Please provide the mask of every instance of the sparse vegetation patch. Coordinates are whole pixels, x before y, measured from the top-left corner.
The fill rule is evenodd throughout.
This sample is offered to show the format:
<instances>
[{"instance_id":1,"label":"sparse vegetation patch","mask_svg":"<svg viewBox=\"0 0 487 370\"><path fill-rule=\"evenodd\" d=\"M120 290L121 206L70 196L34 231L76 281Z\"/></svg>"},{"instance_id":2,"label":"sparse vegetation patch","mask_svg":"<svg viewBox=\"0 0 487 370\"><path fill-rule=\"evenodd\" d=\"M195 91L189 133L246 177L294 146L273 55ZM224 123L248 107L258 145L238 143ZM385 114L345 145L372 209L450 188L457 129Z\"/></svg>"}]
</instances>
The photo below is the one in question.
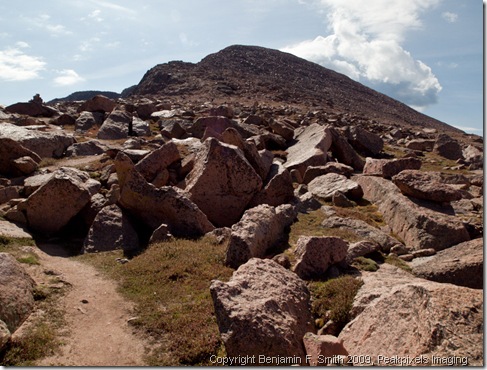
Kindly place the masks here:
<instances>
[{"instance_id":1,"label":"sparse vegetation patch","mask_svg":"<svg viewBox=\"0 0 487 370\"><path fill-rule=\"evenodd\" d=\"M219 245L211 238L204 238L196 241L179 239L152 245L142 254L123 265L115 263L115 253L100 253L93 255L85 255L77 258L92 263L120 283L120 292L137 304L131 323L151 336L157 345L148 357L148 365L155 366L196 365L209 365L210 356L222 350L219 333L214 314L213 304L209 288L212 279L228 280L232 273L231 269L223 266L225 245Z\"/></svg>"},{"instance_id":2,"label":"sparse vegetation patch","mask_svg":"<svg viewBox=\"0 0 487 370\"><path fill-rule=\"evenodd\" d=\"M349 275L345 275L323 282L310 282L310 289L312 296L312 312L317 319L321 319L325 322L331 320L338 324L340 331L350 320L350 313L355 295L363 284L362 280Z\"/></svg>"}]
</instances>

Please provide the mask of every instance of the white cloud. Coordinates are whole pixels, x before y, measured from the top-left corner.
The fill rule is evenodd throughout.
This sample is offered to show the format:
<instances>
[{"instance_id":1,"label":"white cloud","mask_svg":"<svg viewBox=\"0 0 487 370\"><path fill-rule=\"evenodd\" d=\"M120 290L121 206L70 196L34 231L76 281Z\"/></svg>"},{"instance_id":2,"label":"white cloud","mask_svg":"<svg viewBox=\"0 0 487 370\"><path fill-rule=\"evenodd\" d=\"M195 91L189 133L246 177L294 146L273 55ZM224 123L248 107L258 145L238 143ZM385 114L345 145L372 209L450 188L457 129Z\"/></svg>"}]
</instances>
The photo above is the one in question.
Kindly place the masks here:
<instances>
[{"instance_id":1,"label":"white cloud","mask_svg":"<svg viewBox=\"0 0 487 370\"><path fill-rule=\"evenodd\" d=\"M483 131L483 129L474 127L470 127L455 125L452 126L466 132L477 133L482 133Z\"/></svg>"},{"instance_id":2,"label":"white cloud","mask_svg":"<svg viewBox=\"0 0 487 370\"><path fill-rule=\"evenodd\" d=\"M56 37L66 35L72 35L73 33L67 29L64 25L58 24L54 24L50 23L51 17L49 14L41 14L34 18L24 18L29 24L42 29L46 30L52 36Z\"/></svg>"},{"instance_id":3,"label":"white cloud","mask_svg":"<svg viewBox=\"0 0 487 370\"><path fill-rule=\"evenodd\" d=\"M197 44L197 43L189 39L186 33L182 32L179 35L179 39L182 45L191 47L192 46L196 46Z\"/></svg>"},{"instance_id":4,"label":"white cloud","mask_svg":"<svg viewBox=\"0 0 487 370\"><path fill-rule=\"evenodd\" d=\"M453 62L446 62L440 61L436 63L439 67L444 67L450 69L454 69L460 66L458 65L460 64Z\"/></svg>"},{"instance_id":5,"label":"white cloud","mask_svg":"<svg viewBox=\"0 0 487 370\"><path fill-rule=\"evenodd\" d=\"M39 57L28 55L18 48L11 48L4 50L0 50L0 79L7 81L24 81L39 78L39 73L45 69L46 63Z\"/></svg>"},{"instance_id":6,"label":"white cloud","mask_svg":"<svg viewBox=\"0 0 487 370\"><path fill-rule=\"evenodd\" d=\"M102 10L96 9L88 15L88 17L98 22L102 22L104 20L100 15Z\"/></svg>"},{"instance_id":7,"label":"white cloud","mask_svg":"<svg viewBox=\"0 0 487 370\"><path fill-rule=\"evenodd\" d=\"M443 12L442 15L443 19L450 23L455 23L458 19L458 14L450 12Z\"/></svg>"},{"instance_id":8,"label":"white cloud","mask_svg":"<svg viewBox=\"0 0 487 370\"><path fill-rule=\"evenodd\" d=\"M84 53L90 52L94 50L97 44L98 45L101 41L102 40L98 37L93 37L89 39L81 42L79 46L79 50Z\"/></svg>"},{"instance_id":9,"label":"white cloud","mask_svg":"<svg viewBox=\"0 0 487 370\"><path fill-rule=\"evenodd\" d=\"M345 74L356 80L366 80L382 88L387 87L388 94L408 104L418 107L423 107L436 102L437 94L441 89L441 85L428 66L416 59L401 46L407 31L414 29L421 29L422 25L420 18L421 13L437 4L439 0L410 0L406 1L368 0L365 6L362 0L321 0L317 2L326 15L331 33L327 36L319 36L312 40L307 40L295 45L287 46L281 50L294 54Z\"/></svg>"},{"instance_id":10,"label":"white cloud","mask_svg":"<svg viewBox=\"0 0 487 370\"><path fill-rule=\"evenodd\" d=\"M19 48L30 48L30 46L27 42L21 41L20 41L16 43L16 46Z\"/></svg>"},{"instance_id":11,"label":"white cloud","mask_svg":"<svg viewBox=\"0 0 487 370\"><path fill-rule=\"evenodd\" d=\"M59 76L55 78L54 79L54 83L59 86L68 86L76 84L84 81L86 80L82 77L75 71L71 69L67 69L59 71L58 70Z\"/></svg>"},{"instance_id":12,"label":"white cloud","mask_svg":"<svg viewBox=\"0 0 487 370\"><path fill-rule=\"evenodd\" d=\"M127 15L135 16L137 13L136 11L130 8L119 5L108 1L100 0L89 0L91 3L98 7L103 7L110 10L119 12L124 13Z\"/></svg>"}]
</instances>

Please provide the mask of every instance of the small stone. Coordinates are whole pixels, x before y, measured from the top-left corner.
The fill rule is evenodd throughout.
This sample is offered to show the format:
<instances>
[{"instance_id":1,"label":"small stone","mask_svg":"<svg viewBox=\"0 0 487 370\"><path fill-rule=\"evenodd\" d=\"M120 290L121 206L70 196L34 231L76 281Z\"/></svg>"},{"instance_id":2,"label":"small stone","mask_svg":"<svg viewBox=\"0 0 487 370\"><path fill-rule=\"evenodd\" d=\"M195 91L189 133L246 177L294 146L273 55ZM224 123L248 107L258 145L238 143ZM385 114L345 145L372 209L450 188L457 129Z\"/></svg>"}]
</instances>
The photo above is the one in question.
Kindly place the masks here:
<instances>
[{"instance_id":1,"label":"small stone","mask_svg":"<svg viewBox=\"0 0 487 370\"><path fill-rule=\"evenodd\" d=\"M412 254L403 254L398 257L404 261L408 262L413 260L416 257Z\"/></svg>"},{"instance_id":2,"label":"small stone","mask_svg":"<svg viewBox=\"0 0 487 370\"><path fill-rule=\"evenodd\" d=\"M426 249L423 249L411 252L413 253L414 258L431 256L436 254L436 252L434 249L430 248Z\"/></svg>"}]
</instances>

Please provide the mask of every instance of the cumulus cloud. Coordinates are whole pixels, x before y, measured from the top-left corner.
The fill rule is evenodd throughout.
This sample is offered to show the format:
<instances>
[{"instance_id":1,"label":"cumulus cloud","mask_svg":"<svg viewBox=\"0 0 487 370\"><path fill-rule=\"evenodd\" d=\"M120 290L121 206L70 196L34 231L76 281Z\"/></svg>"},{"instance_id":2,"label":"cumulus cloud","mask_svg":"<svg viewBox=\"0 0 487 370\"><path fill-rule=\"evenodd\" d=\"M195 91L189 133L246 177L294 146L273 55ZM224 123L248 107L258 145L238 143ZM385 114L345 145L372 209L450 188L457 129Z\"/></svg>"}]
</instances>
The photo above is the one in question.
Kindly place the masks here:
<instances>
[{"instance_id":1,"label":"cumulus cloud","mask_svg":"<svg viewBox=\"0 0 487 370\"><path fill-rule=\"evenodd\" d=\"M20 48L29 46L25 43L22 44L18 44L18 48L9 48L5 50L0 50L0 80L11 81L24 81L39 78L39 73L45 69L46 65L42 58L25 54Z\"/></svg>"},{"instance_id":2,"label":"cumulus cloud","mask_svg":"<svg viewBox=\"0 0 487 370\"><path fill-rule=\"evenodd\" d=\"M458 19L458 14L450 12L444 12L443 11L442 16L447 22L451 23L455 23Z\"/></svg>"},{"instance_id":3,"label":"cumulus cloud","mask_svg":"<svg viewBox=\"0 0 487 370\"><path fill-rule=\"evenodd\" d=\"M422 28L420 17L421 13L437 4L439 0L411 0L405 1L369 0L365 3L361 0L321 0L316 2L327 16L330 32L329 36L319 36L312 40L306 40L297 44L288 46L282 50L315 62L349 76L353 79L367 83L395 98L417 108L425 107L436 102L441 86L430 67L413 57L402 45L407 31Z\"/></svg>"},{"instance_id":4,"label":"cumulus cloud","mask_svg":"<svg viewBox=\"0 0 487 370\"><path fill-rule=\"evenodd\" d=\"M54 83L59 86L68 86L76 84L84 81L86 80L82 77L75 71L71 69L64 69L66 70L59 71L59 76L55 78L54 79Z\"/></svg>"}]
</instances>

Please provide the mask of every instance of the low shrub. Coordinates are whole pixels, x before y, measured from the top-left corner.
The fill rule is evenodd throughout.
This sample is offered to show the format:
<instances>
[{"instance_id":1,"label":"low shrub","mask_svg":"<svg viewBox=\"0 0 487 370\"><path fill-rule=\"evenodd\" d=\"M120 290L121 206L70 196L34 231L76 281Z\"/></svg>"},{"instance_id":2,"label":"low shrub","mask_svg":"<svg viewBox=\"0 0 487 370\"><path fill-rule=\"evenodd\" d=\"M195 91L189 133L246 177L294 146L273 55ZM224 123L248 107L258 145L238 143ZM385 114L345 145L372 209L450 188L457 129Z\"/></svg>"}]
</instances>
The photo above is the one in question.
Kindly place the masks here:
<instances>
[{"instance_id":1,"label":"low shrub","mask_svg":"<svg viewBox=\"0 0 487 370\"><path fill-rule=\"evenodd\" d=\"M340 277L323 282L311 282L310 289L312 297L312 312L317 319L322 319L326 322L329 319L334 321L338 326L340 330L350 321L350 311L352 307L354 298L360 288L363 284L362 280L349 275L345 275Z\"/></svg>"},{"instance_id":2,"label":"low shrub","mask_svg":"<svg viewBox=\"0 0 487 370\"><path fill-rule=\"evenodd\" d=\"M356 268L360 270L365 271L373 272L377 271L379 267L377 263L373 260L369 258L363 257L358 257L353 260L353 261L351 265Z\"/></svg>"},{"instance_id":3,"label":"low shrub","mask_svg":"<svg viewBox=\"0 0 487 370\"><path fill-rule=\"evenodd\" d=\"M395 266L404 270L408 272L412 272L412 268L404 261L398 257L393 255L387 255L385 259L385 263Z\"/></svg>"}]
</instances>

